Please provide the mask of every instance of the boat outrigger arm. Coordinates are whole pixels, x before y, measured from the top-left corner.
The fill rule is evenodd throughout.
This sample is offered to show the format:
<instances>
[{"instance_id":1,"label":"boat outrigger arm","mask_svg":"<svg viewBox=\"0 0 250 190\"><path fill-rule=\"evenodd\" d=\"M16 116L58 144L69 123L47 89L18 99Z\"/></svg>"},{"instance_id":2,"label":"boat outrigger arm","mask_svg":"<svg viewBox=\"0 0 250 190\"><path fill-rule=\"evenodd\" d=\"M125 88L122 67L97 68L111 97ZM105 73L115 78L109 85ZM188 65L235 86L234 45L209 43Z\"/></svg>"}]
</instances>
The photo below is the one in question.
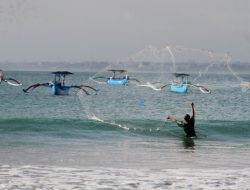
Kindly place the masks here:
<instances>
[{"instance_id":1,"label":"boat outrigger arm","mask_svg":"<svg viewBox=\"0 0 250 190\"><path fill-rule=\"evenodd\" d=\"M189 82L188 81L188 76L190 75L183 73L174 73L175 77L180 80L172 81L172 83L170 84L166 84L161 87L162 90L164 88L168 86L172 87L169 89L173 92L182 93L186 93L188 89L188 87L194 87L199 88L199 90L203 93L210 93L210 90L203 86L198 84L193 84Z\"/></svg>"},{"instance_id":2,"label":"boat outrigger arm","mask_svg":"<svg viewBox=\"0 0 250 190\"><path fill-rule=\"evenodd\" d=\"M211 93L211 91L205 87L201 85L197 84L197 85L189 83L187 85L191 87L195 87L200 89L199 90L203 93ZM161 85L161 89L162 89L168 86L171 86L173 84L166 84L162 86Z\"/></svg>"},{"instance_id":3,"label":"boat outrigger arm","mask_svg":"<svg viewBox=\"0 0 250 190\"><path fill-rule=\"evenodd\" d=\"M36 88L40 86L48 87L52 87L51 88L55 85L53 84L55 83L49 82L45 83L38 83L31 85L25 89L22 90L26 93L28 93ZM72 86L63 86L63 88L76 88L82 90L84 92L85 92L86 95L90 95L90 93L84 88L88 88L93 90L94 92L95 90L95 94L97 94L97 90L94 88L90 86L84 85L82 85L78 86L74 85Z\"/></svg>"},{"instance_id":4,"label":"boat outrigger arm","mask_svg":"<svg viewBox=\"0 0 250 190\"><path fill-rule=\"evenodd\" d=\"M206 94L207 93L211 93L211 91L205 87L201 85L197 84L196 85L194 84L188 83L189 86L193 86L194 87L199 88L199 89L201 92Z\"/></svg>"},{"instance_id":5,"label":"boat outrigger arm","mask_svg":"<svg viewBox=\"0 0 250 190\"><path fill-rule=\"evenodd\" d=\"M13 78L7 78L9 79L5 79L2 81L7 82L7 84L14 86L22 86L22 83L17 80Z\"/></svg>"},{"instance_id":6,"label":"boat outrigger arm","mask_svg":"<svg viewBox=\"0 0 250 190\"><path fill-rule=\"evenodd\" d=\"M139 80L135 78L131 78L128 76L128 72L127 70L115 69L109 69L111 70L106 70L113 73L111 77L106 77L100 76L92 78L92 79L96 80L94 79L104 79L106 83L113 85L126 85L128 81L132 81L133 80L137 82L141 82ZM121 76L120 77L116 77L116 73L120 73Z\"/></svg>"},{"instance_id":7,"label":"boat outrigger arm","mask_svg":"<svg viewBox=\"0 0 250 190\"><path fill-rule=\"evenodd\" d=\"M17 80L13 78L9 78L5 79L4 76L4 74L2 70L0 70L0 85L2 81L5 82L10 85L15 86L20 86L23 84Z\"/></svg>"},{"instance_id":8,"label":"boat outrigger arm","mask_svg":"<svg viewBox=\"0 0 250 190\"><path fill-rule=\"evenodd\" d=\"M26 93L27 93L35 89L36 88L41 86L48 87L52 88L52 93L55 95L66 95L69 93L69 89L74 88L76 88L82 90L86 95L90 95L89 91L85 90L87 89L85 88L93 90L97 95L97 90L94 88L90 86L86 85L76 85L66 86L65 83L65 75L74 74L67 71L59 71L51 73L55 75L54 81L52 82L42 83L38 83L31 85L25 89L22 90Z\"/></svg>"}]
</instances>

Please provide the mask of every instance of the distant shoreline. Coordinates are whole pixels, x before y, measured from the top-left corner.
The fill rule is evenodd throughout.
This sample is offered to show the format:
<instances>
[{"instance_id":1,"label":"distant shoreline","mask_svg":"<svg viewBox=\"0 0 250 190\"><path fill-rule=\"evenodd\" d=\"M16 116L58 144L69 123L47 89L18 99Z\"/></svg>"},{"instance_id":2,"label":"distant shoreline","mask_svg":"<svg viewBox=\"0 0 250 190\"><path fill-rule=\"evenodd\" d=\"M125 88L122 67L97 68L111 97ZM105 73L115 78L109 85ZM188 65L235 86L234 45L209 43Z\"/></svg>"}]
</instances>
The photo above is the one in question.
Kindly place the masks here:
<instances>
[{"instance_id":1,"label":"distant shoreline","mask_svg":"<svg viewBox=\"0 0 250 190\"><path fill-rule=\"evenodd\" d=\"M88 61L86 62L79 62L75 63L65 62L28 62L30 63L22 62L0 62L0 69L7 71L47 71L66 70L74 72L99 72L104 71L108 68L124 69L124 64L129 71L135 73L139 72L148 73L172 73L171 68L173 67L173 63L166 62L166 63L141 62L128 63L130 62L125 63L105 62L94 62ZM207 68L207 73L227 73L228 71L225 63L222 62L220 63L176 63L176 71L181 72L191 73L204 72ZM250 73L250 63L234 62L230 65L234 71L238 73L246 74Z\"/></svg>"}]
</instances>

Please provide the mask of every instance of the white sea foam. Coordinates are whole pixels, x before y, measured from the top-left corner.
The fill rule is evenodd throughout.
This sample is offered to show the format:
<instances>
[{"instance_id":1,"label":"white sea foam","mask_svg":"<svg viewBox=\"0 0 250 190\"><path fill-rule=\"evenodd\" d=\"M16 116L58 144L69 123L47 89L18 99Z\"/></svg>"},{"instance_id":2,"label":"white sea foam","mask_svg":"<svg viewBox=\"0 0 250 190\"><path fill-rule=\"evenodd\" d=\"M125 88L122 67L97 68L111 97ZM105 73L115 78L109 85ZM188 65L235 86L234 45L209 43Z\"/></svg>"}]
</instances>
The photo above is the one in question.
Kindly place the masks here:
<instances>
[{"instance_id":1,"label":"white sea foam","mask_svg":"<svg viewBox=\"0 0 250 190\"><path fill-rule=\"evenodd\" d=\"M87 115L88 118L92 120L94 120L99 122L103 122L105 121L99 118L93 114L91 115Z\"/></svg>"},{"instance_id":2,"label":"white sea foam","mask_svg":"<svg viewBox=\"0 0 250 190\"><path fill-rule=\"evenodd\" d=\"M61 167L39 166L24 166L18 167L2 166L0 169L0 189L248 189L250 181L250 170L249 168L237 170L203 169L164 169L160 170L140 169L125 169L103 168L69 168Z\"/></svg>"},{"instance_id":3,"label":"white sea foam","mask_svg":"<svg viewBox=\"0 0 250 190\"><path fill-rule=\"evenodd\" d=\"M127 130L129 130L129 128L125 125L120 124L113 121L109 122L107 121L103 121L105 120L101 119L93 114L92 115L88 115L88 118L99 122L108 124L113 125L120 128Z\"/></svg>"},{"instance_id":4,"label":"white sea foam","mask_svg":"<svg viewBox=\"0 0 250 190\"><path fill-rule=\"evenodd\" d=\"M127 130L131 129L129 128L125 125L124 125L114 122L109 123L120 128Z\"/></svg>"}]
</instances>

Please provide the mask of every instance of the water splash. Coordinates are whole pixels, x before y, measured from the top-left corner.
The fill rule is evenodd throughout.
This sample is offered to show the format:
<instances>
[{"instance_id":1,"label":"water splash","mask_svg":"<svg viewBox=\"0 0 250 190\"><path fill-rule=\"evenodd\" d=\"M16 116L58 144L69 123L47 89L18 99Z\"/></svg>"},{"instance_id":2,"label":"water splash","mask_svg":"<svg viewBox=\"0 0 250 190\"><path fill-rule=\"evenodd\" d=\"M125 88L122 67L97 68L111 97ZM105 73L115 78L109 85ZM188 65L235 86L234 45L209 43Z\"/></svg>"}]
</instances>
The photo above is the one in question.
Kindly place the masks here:
<instances>
[{"instance_id":1,"label":"water splash","mask_svg":"<svg viewBox=\"0 0 250 190\"><path fill-rule=\"evenodd\" d=\"M156 85L149 82L146 82L146 84L139 84L136 86L142 87L146 87L150 88L155 91L158 91L163 90L161 88L156 86Z\"/></svg>"},{"instance_id":2,"label":"water splash","mask_svg":"<svg viewBox=\"0 0 250 190\"><path fill-rule=\"evenodd\" d=\"M87 97L83 94L80 95L81 102L85 113L89 119L114 125L125 130L133 130L125 125L116 122L125 117L136 119L139 117L148 117L145 110L147 110L149 105L142 103L141 99L150 98L154 98L155 103L152 108L154 114L149 116L159 119L158 106L158 101L162 102L163 98L167 98L165 93L156 93L149 90L161 91L164 84L170 85L172 75L169 74L170 69L163 71L163 69L171 67L178 72L178 64L179 62L183 64L181 68L185 71L189 69L188 64L193 65L192 59L195 58L194 64L200 64L198 76L190 82L204 94L209 93L205 88L200 87L199 83L208 87L212 90L220 90L227 87L223 83L217 84L212 84L213 80L206 79L207 74L213 66L220 66L217 68L228 69L234 75L241 84L245 91L246 91L248 83L244 82L230 66L232 56L228 53L218 53L211 50L188 48L181 46L173 46L168 44L165 46L160 48L156 48L152 46L148 46L123 60L111 63L88 79L87 83L95 83L100 91L99 96L93 97ZM107 82L97 82L92 79L97 76L108 76L107 69L126 69L130 74L143 78L139 78L140 83L130 83L126 86L110 86L105 83ZM194 101L199 95L190 88L189 91L191 101ZM227 81L224 83L231 88L237 84L232 84ZM167 94L168 98L175 100L176 96ZM185 62L182 62L181 56L184 56ZM138 87L145 87L149 89L148 91L143 88ZM165 60L169 60L168 64ZM226 68L224 65L226 61ZM203 83L204 79L206 83ZM157 63L161 61L158 65Z\"/></svg>"},{"instance_id":3,"label":"water splash","mask_svg":"<svg viewBox=\"0 0 250 190\"><path fill-rule=\"evenodd\" d=\"M234 72L230 65L231 65L232 61L232 56L228 51L226 54L225 52L224 59L225 63L228 69L237 80L241 83L245 82L239 77L239 75L235 72Z\"/></svg>"},{"instance_id":4,"label":"water splash","mask_svg":"<svg viewBox=\"0 0 250 190\"><path fill-rule=\"evenodd\" d=\"M104 123L103 122L105 121L101 119L96 116L96 115L90 113L87 115L88 119L94 120L100 122Z\"/></svg>"},{"instance_id":5,"label":"water splash","mask_svg":"<svg viewBox=\"0 0 250 190\"><path fill-rule=\"evenodd\" d=\"M176 60L174 55L171 49L170 45L167 44L163 49L164 50L162 51L167 50L171 56L171 58L173 65L173 72L176 72Z\"/></svg>"}]
</instances>

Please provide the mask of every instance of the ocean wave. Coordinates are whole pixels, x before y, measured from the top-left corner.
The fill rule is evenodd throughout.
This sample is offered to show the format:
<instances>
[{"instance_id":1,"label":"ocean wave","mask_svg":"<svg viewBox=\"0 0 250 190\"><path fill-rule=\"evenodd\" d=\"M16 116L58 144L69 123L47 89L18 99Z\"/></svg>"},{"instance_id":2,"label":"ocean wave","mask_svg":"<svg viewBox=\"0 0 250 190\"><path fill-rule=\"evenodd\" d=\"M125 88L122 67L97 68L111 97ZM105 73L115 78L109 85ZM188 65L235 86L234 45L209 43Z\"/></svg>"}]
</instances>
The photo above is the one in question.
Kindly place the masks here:
<instances>
[{"instance_id":1,"label":"ocean wave","mask_svg":"<svg viewBox=\"0 0 250 190\"><path fill-rule=\"evenodd\" d=\"M93 135L98 132L102 132L109 131L119 134L124 134L128 135L135 134L144 136L161 137L179 137L184 135L181 129L176 126L176 124L157 120L129 120L109 121L86 119L47 119L14 118L10 119L0 119L0 135L8 134L12 134L19 133L27 134L27 132L31 133L35 133L38 135L48 134L52 135L65 134L61 136L67 137L71 135L82 134L80 133L86 134L86 130ZM199 137L204 139L208 139L212 138L217 139L224 139L237 138L244 139L250 137L250 121L227 121L217 120L207 121L201 120L203 121L196 121L196 130Z\"/></svg>"}]
</instances>

